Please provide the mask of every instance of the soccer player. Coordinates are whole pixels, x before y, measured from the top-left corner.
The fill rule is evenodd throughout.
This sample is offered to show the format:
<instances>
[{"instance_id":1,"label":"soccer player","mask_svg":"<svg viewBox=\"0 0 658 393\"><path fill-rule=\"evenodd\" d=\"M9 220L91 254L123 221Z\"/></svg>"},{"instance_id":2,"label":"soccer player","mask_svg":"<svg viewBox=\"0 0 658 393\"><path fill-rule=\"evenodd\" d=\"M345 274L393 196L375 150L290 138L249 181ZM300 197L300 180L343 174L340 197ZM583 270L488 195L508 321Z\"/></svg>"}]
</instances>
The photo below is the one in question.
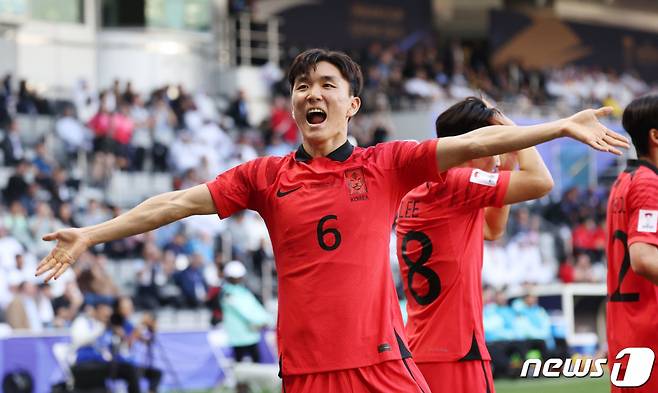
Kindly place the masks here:
<instances>
[{"instance_id":1,"label":"soccer player","mask_svg":"<svg viewBox=\"0 0 658 393\"><path fill-rule=\"evenodd\" d=\"M495 157L486 157L472 160L446 172L442 183L427 182L414 189L403 198L397 217L397 252L406 295L408 316L406 332L414 359L433 392L494 393L489 354L484 341L481 273L483 253L483 239L494 240L503 236L509 213L509 204L542 197L553 188L552 178L536 149L532 147L517 152L519 171L512 171L515 160L508 157L494 173ZM509 125L513 123L499 111L478 98L470 97L445 110L436 120L436 133L439 138L458 136L479 128L494 124Z\"/></svg>"},{"instance_id":2,"label":"soccer player","mask_svg":"<svg viewBox=\"0 0 658 393\"><path fill-rule=\"evenodd\" d=\"M46 280L61 275L85 249L92 245L148 231L194 214L218 214L222 219L245 208L255 210L264 218L272 240L279 280L279 308L277 328L284 392L308 392L429 392L426 384L410 358L388 259L390 229L401 199L409 191L425 181L439 181L439 173L471 159L522 149L561 136L572 137L600 150L620 153L614 146L627 146L626 139L602 126L596 118L609 113L609 109L587 110L558 121L530 127L494 126L457 137L422 142L396 141L365 149L352 146L347 140L348 121L359 111L362 76L359 66L343 53L313 49L297 55L289 70L292 112L304 139L297 151L284 157L259 158L226 171L209 183L149 198L135 208L107 222L86 228L61 230L45 236L44 240L57 240L57 245L38 267L37 274L47 273Z\"/></svg>"},{"instance_id":3,"label":"soccer player","mask_svg":"<svg viewBox=\"0 0 658 393\"><path fill-rule=\"evenodd\" d=\"M607 284L608 292L607 315L607 337L610 368L617 361L616 356L622 349L630 347L648 347L658 354L658 302L657 298L658 268L658 95L649 95L637 99L630 103L623 113L623 126L630 135L639 159L628 161L627 167L618 177L611 189L607 211L607 257L608 263ZM658 365L654 360L652 373L648 382L639 388L621 388L611 385L611 392L658 392ZM622 380L631 370L626 371L624 365L616 380Z\"/></svg>"}]
</instances>

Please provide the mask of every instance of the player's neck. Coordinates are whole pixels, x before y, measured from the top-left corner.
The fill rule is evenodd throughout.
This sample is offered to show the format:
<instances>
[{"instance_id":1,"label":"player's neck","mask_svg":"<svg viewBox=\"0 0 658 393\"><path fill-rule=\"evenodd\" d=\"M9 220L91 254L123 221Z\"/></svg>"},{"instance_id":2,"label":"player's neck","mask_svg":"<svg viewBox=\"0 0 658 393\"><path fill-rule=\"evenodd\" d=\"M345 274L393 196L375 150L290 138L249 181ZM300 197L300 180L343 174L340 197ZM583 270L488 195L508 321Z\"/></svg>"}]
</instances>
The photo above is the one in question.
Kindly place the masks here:
<instances>
[{"instance_id":1,"label":"player's neck","mask_svg":"<svg viewBox=\"0 0 658 393\"><path fill-rule=\"evenodd\" d=\"M651 149L648 155L644 155L639 157L640 161L641 160L647 161L651 163L655 166L658 167L658 149Z\"/></svg>"},{"instance_id":2,"label":"player's neck","mask_svg":"<svg viewBox=\"0 0 658 393\"><path fill-rule=\"evenodd\" d=\"M340 135L338 137L319 142L312 142L308 140L304 140L302 143L305 151L312 157L325 157L345 143L347 139L346 135Z\"/></svg>"}]
</instances>

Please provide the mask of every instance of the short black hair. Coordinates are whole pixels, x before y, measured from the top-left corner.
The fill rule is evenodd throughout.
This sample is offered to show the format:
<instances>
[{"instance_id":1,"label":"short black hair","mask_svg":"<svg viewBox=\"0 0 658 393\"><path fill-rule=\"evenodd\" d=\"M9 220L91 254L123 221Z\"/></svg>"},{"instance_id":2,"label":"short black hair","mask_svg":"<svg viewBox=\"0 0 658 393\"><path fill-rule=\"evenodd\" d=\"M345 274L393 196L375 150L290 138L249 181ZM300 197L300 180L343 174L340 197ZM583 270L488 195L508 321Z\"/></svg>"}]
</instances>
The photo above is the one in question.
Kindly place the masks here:
<instances>
[{"instance_id":1,"label":"short black hair","mask_svg":"<svg viewBox=\"0 0 658 393\"><path fill-rule=\"evenodd\" d=\"M623 112L622 123L624 128L631 137L634 146L637 152L638 156L644 156L649 155L649 131L653 128L658 129L658 94L651 94L637 98L630 103Z\"/></svg>"},{"instance_id":2,"label":"short black hair","mask_svg":"<svg viewBox=\"0 0 658 393\"><path fill-rule=\"evenodd\" d=\"M315 68L319 62L325 61L337 67L342 75L348 82L352 96L358 97L363 87L363 75L360 66L346 54L342 52L323 49L314 48L305 51L296 56L291 65L288 71L288 81L292 90L295 81L298 77L308 73L311 68Z\"/></svg>"},{"instance_id":3,"label":"short black hair","mask_svg":"<svg viewBox=\"0 0 658 393\"><path fill-rule=\"evenodd\" d=\"M491 125L491 121L493 117L500 113L496 108L488 107L486 103L480 98L474 97L467 97L467 98L453 105L438 116L435 123L436 133L437 137L448 137L461 135L469 132L473 130Z\"/></svg>"}]
</instances>

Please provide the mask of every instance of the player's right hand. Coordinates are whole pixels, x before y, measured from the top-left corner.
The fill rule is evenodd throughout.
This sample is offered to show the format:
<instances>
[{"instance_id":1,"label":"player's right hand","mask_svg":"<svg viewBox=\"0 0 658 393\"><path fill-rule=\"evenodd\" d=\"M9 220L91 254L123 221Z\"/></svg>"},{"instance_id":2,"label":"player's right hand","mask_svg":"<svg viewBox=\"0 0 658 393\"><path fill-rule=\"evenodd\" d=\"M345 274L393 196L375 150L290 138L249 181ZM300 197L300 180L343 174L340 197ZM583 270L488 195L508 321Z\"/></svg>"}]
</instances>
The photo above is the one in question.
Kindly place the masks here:
<instances>
[{"instance_id":1,"label":"player's right hand","mask_svg":"<svg viewBox=\"0 0 658 393\"><path fill-rule=\"evenodd\" d=\"M38 276L47 273L45 280L47 282L52 279L56 279L62 275L77 259L89 246L87 238L81 229L77 228L70 228L61 230L45 235L42 239L45 241L57 241L55 248L38 264L35 276Z\"/></svg>"}]
</instances>

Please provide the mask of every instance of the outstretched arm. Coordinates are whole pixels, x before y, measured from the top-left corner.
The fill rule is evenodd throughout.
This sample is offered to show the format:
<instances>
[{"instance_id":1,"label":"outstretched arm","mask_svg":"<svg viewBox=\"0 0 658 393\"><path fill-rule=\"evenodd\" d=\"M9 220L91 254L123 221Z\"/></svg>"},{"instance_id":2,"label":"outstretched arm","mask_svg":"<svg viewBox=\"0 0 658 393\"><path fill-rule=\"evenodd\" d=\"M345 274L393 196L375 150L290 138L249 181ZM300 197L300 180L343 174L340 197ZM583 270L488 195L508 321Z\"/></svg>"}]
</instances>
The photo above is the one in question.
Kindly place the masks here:
<instances>
[{"instance_id":1,"label":"outstretched arm","mask_svg":"<svg viewBox=\"0 0 658 393\"><path fill-rule=\"evenodd\" d=\"M82 228L69 228L45 235L42 240L49 241L57 240L55 248L41 261L37 268L36 276L47 273L46 282L53 278L57 278L88 248L98 244L150 231L173 222L192 215L213 214L216 210L209 191L205 183L185 190L164 193L148 199L129 211L110 220L96 225Z\"/></svg>"},{"instance_id":2,"label":"outstretched arm","mask_svg":"<svg viewBox=\"0 0 658 393\"><path fill-rule=\"evenodd\" d=\"M546 123L530 126L495 125L486 127L455 137L441 138L437 144L437 165L441 172L470 160L524 149L551 140L561 137L569 137L589 145L595 149L620 155L622 153L614 147L628 148L629 144L626 138L607 128L599 122L598 118L608 115L612 110L608 106L596 110L590 109L579 112L568 118Z\"/></svg>"}]
</instances>

